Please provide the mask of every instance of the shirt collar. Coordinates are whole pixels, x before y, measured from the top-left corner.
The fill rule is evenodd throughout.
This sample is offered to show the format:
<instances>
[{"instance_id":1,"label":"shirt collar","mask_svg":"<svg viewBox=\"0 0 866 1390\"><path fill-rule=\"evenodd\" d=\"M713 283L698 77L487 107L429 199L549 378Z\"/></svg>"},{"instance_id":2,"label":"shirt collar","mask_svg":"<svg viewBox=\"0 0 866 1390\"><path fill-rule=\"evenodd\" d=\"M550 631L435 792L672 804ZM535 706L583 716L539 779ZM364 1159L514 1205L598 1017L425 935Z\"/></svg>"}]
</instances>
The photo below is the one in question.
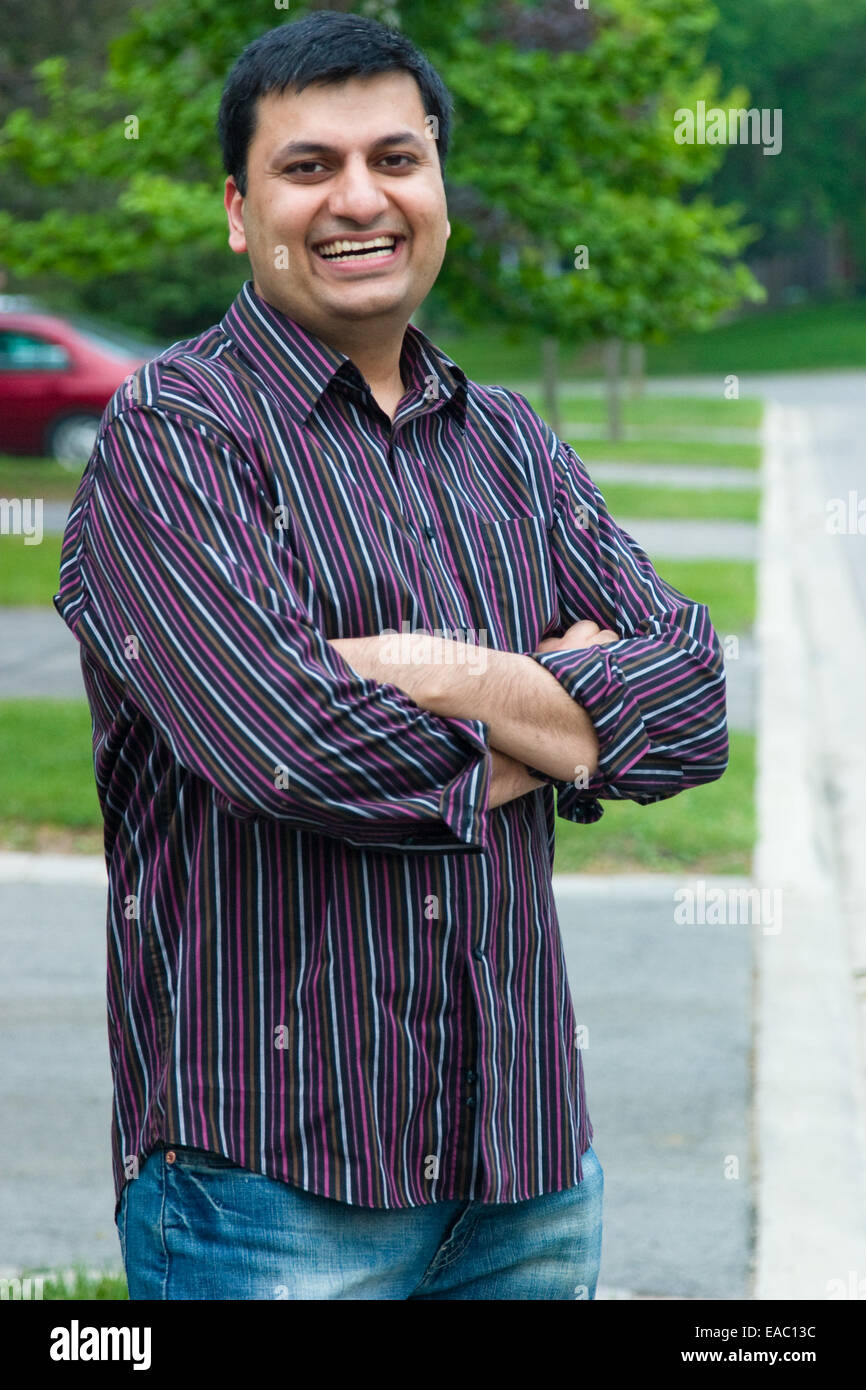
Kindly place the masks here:
<instances>
[{"instance_id":1,"label":"shirt collar","mask_svg":"<svg viewBox=\"0 0 866 1390\"><path fill-rule=\"evenodd\" d=\"M367 383L349 356L331 347L259 296L248 279L221 321L221 327L294 417L304 423L324 393L334 380L361 391ZM399 364L408 393L416 393L419 399L404 407L403 414L420 413L418 405L431 410L444 401L440 408L452 411L461 429L465 431L468 379L461 368L412 324L407 325Z\"/></svg>"}]
</instances>

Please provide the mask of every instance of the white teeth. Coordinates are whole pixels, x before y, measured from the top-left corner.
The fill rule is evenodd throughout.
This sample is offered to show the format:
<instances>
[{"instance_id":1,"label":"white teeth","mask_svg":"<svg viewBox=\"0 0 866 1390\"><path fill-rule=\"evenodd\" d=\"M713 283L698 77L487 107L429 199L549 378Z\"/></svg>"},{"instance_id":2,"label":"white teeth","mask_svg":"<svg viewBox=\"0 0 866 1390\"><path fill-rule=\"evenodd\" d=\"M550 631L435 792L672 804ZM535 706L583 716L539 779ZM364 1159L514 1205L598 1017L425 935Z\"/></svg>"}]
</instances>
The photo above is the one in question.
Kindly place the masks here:
<instances>
[{"instance_id":1,"label":"white teeth","mask_svg":"<svg viewBox=\"0 0 866 1390\"><path fill-rule=\"evenodd\" d=\"M334 259L361 259L374 254L380 254L384 251L389 254L396 246L396 238L384 236L369 241L361 242L344 239L330 243L318 248L319 254Z\"/></svg>"}]
</instances>

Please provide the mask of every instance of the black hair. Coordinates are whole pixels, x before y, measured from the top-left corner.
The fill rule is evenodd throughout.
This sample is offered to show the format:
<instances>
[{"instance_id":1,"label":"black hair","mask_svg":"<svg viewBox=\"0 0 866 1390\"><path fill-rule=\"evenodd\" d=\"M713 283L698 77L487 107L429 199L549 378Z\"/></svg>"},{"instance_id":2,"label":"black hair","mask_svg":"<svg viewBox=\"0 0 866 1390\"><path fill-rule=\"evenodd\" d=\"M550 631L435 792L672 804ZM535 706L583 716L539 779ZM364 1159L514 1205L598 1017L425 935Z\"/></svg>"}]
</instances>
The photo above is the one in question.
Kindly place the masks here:
<instances>
[{"instance_id":1,"label":"black hair","mask_svg":"<svg viewBox=\"0 0 866 1390\"><path fill-rule=\"evenodd\" d=\"M434 130L441 172L444 176L453 104L450 94L429 60L401 32L369 17L322 9L268 31L250 43L237 58L223 89L217 124L225 171L233 178L242 196L247 192L247 153L256 128L258 98L272 92L301 91L310 84L333 85L353 77L403 70L409 72L417 82L425 115L437 118Z\"/></svg>"}]
</instances>

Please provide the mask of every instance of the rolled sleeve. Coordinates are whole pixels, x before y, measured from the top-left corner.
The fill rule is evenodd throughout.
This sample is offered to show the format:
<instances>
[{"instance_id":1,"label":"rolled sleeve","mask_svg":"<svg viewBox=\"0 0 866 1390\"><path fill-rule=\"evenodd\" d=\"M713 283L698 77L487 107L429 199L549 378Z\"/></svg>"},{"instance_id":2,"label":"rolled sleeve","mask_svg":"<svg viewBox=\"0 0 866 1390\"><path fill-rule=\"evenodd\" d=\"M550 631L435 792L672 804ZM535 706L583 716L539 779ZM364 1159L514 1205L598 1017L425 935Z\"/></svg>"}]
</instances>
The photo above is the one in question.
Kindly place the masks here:
<instances>
[{"instance_id":1,"label":"rolled sleeve","mask_svg":"<svg viewBox=\"0 0 866 1390\"><path fill-rule=\"evenodd\" d=\"M575 821L592 822L602 817L601 799L629 799L647 805L722 776L729 758L723 654L706 606L680 593L658 575L645 551L610 516L603 497L572 447L556 440L554 459L554 511L550 537L562 630L584 618L623 634L620 641L560 652L527 653L554 675L571 697L586 709L598 736L599 756L596 773L565 782L528 769L558 789L558 814Z\"/></svg>"}]
</instances>

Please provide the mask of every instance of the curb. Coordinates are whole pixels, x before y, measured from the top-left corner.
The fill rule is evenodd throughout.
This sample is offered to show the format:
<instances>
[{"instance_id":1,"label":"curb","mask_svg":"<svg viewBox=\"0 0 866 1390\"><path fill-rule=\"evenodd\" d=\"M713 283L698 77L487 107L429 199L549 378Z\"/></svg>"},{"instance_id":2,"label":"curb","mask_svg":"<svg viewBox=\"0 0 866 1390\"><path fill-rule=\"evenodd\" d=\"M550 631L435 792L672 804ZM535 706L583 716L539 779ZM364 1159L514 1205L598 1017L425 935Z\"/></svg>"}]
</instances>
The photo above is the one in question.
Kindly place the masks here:
<instances>
[{"instance_id":1,"label":"curb","mask_svg":"<svg viewBox=\"0 0 866 1390\"><path fill-rule=\"evenodd\" d=\"M758 630L761 649L758 738L758 842L754 877L759 884L781 889L785 908L782 933L757 939L754 1130L757 1153L755 1299L828 1299L866 1274L866 1155L863 1083L851 941L839 881L844 864L839 847L866 832L861 781L859 814L854 818L851 801L841 809L833 781L846 775L845 758L862 762L866 754L855 723L838 726L865 687L853 684L852 651L864 645L862 615L852 611L851 579L826 530L807 412L768 402L766 416ZM854 823L839 824L840 808Z\"/></svg>"}]
</instances>

